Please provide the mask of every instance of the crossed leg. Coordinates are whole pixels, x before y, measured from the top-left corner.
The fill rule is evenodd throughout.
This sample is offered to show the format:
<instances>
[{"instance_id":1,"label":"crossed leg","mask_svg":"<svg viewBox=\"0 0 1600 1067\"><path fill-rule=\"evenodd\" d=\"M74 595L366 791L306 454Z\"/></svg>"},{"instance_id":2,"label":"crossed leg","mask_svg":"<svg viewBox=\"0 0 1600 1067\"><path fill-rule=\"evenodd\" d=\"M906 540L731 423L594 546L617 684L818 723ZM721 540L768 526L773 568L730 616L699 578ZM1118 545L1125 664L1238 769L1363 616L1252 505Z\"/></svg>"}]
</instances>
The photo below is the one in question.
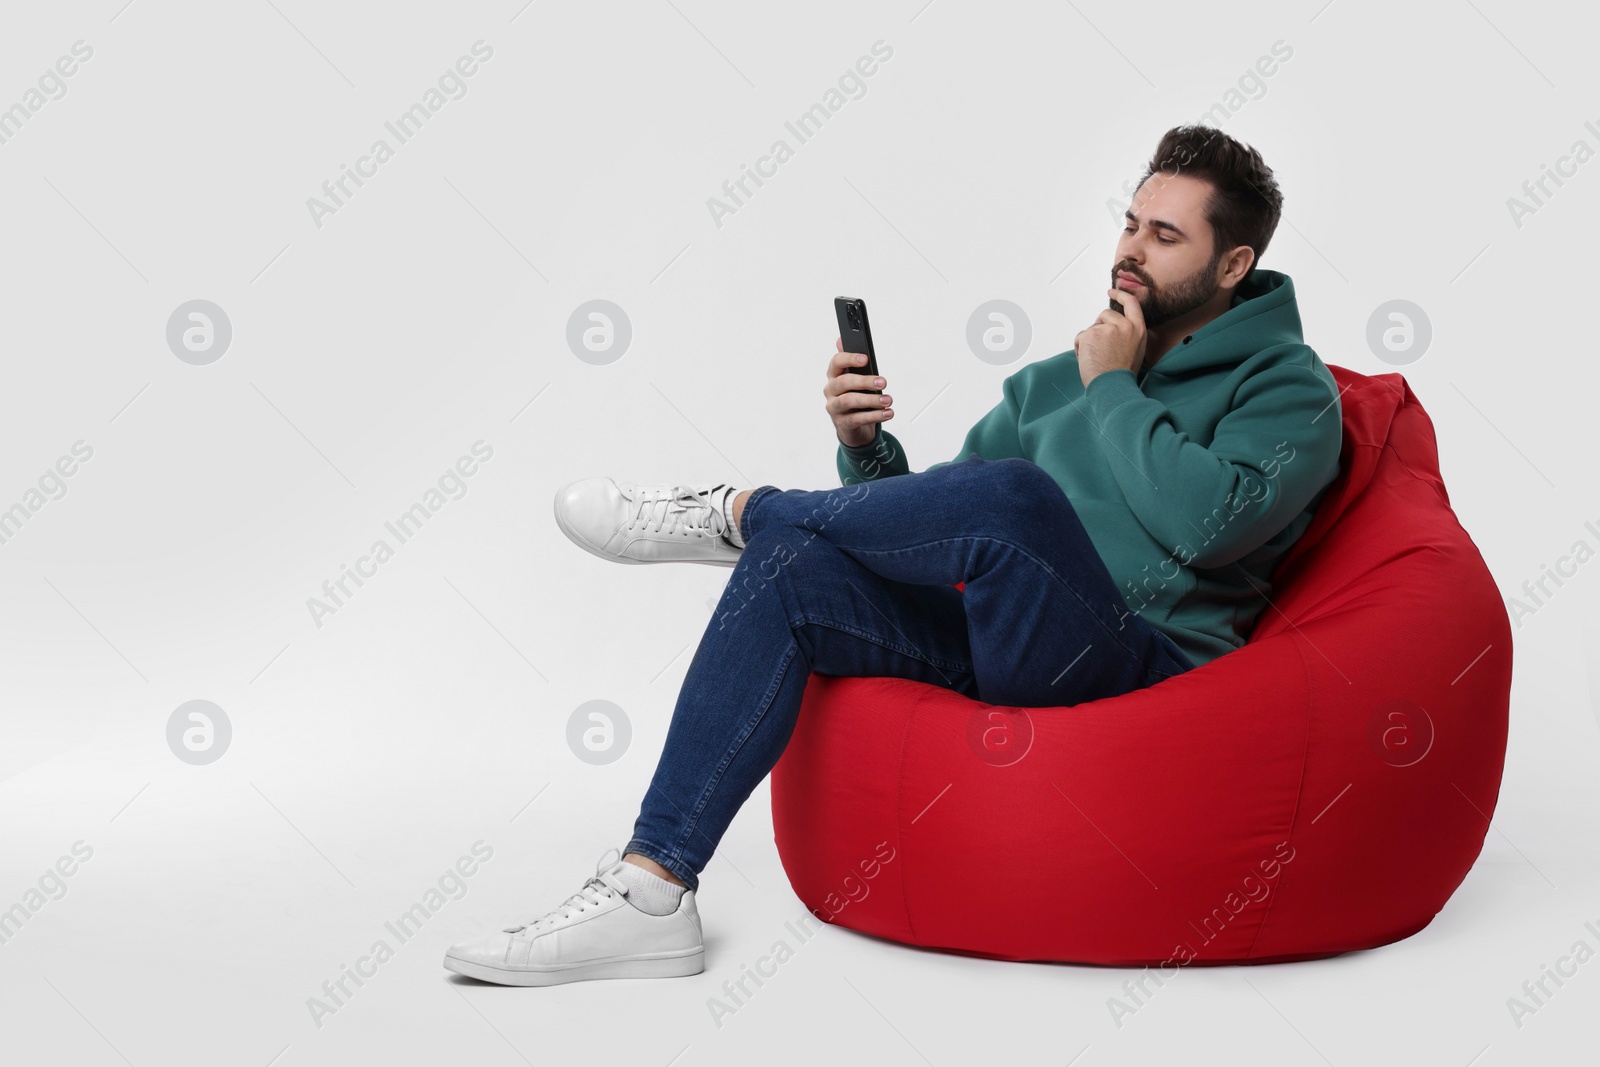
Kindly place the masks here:
<instances>
[{"instance_id":1,"label":"crossed leg","mask_svg":"<svg viewBox=\"0 0 1600 1067\"><path fill-rule=\"evenodd\" d=\"M931 470L820 492L758 487L744 500L740 520L746 546L688 669L654 777L624 855L692 888L741 805L778 760L793 731L809 673L903 677L941 685L993 704L1034 707L1063 706L1125 693L1192 667L1169 641L1128 609L1063 490L1046 472L1027 460L973 458Z\"/></svg>"}]
</instances>

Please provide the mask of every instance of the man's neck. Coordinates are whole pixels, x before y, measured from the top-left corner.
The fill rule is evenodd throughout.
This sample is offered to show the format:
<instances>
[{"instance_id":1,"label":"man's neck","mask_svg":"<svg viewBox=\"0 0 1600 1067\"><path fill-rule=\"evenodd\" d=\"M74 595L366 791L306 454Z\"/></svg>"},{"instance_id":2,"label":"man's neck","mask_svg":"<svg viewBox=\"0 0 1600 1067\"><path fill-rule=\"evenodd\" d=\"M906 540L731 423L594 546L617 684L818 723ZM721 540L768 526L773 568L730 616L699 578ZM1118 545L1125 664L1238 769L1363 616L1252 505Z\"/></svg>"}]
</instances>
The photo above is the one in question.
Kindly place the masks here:
<instances>
[{"instance_id":1,"label":"man's neck","mask_svg":"<svg viewBox=\"0 0 1600 1067\"><path fill-rule=\"evenodd\" d=\"M1146 327L1146 352L1143 365L1146 369L1153 366L1185 338L1228 310L1231 304L1233 290L1219 290L1213 300L1186 314L1155 327Z\"/></svg>"}]
</instances>

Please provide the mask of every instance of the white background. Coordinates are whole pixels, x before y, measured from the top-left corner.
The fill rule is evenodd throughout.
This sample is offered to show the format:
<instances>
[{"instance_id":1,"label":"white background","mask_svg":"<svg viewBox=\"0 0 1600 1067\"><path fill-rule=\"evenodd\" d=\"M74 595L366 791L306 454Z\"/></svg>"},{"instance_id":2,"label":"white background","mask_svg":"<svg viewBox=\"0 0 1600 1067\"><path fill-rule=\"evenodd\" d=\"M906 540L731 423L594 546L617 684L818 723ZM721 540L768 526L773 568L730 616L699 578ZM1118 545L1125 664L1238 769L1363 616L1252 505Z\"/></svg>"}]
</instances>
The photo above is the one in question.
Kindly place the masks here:
<instances>
[{"instance_id":1,"label":"white background","mask_svg":"<svg viewBox=\"0 0 1600 1067\"><path fill-rule=\"evenodd\" d=\"M836 486L833 433L820 404L835 294L865 296L913 469L950 457L1017 367L1064 350L1103 306L1118 226L1109 210L1169 126L1200 119L1282 40L1294 54L1212 121L1261 149L1286 191L1285 217L1262 263L1294 278L1307 340L1330 365L1405 376L1435 422L1451 500L1508 597L1600 524L1590 431L1596 382L1589 336L1600 162L1589 162L1518 226L1506 201L1598 124L1595 17L1570 4L1310 2L1203 5L726 2L363 4L98 0L94 4L6 6L0 41L0 108L18 101L80 39L94 54L0 149L5 221L0 271L0 508L14 505L80 439L94 454L0 549L0 908L11 907L79 840L94 853L0 950L0 1056L9 1061L127 1064L544 1063L620 1053L643 1063L1010 1062L1533 1063L1592 1057L1600 962L1589 962L1519 1029L1505 1002L1600 923L1595 774L1600 718L1600 564L1588 564L1517 629L1512 731L1502 799L1480 861L1433 925L1404 943L1323 962L1187 971L1119 1029L1106 1008L1130 971L970 960L824 929L720 1029L706 1004L804 913L777 863L763 783L703 875L708 969L695 978L507 990L453 979L439 966L443 948L553 907L628 837L691 653L726 569L612 567L567 543L550 517L555 488L585 475L814 488ZM495 853L423 930L319 1028L307 1002L479 839ZM376 139L479 39L495 51L454 99L319 228L305 203ZM307 604L480 439L494 457L339 610L316 625ZM964 339L968 315L991 298L1015 301L1032 319L1033 347L1006 367L977 360ZM1422 306L1434 331L1424 357L1397 369L1367 348L1367 318L1393 298ZM567 317L593 298L625 308L634 336L622 359L597 367L567 348ZM234 732L221 760L191 767L167 748L167 719L194 698L221 705ZM167 318L194 298L222 306L234 335L221 360L194 367L168 349ZM622 759L591 767L567 747L568 716L597 698L623 707L634 733ZM806 145L783 130L880 39L894 54ZM705 202L782 136L796 155L720 227ZM1013 871L962 871L976 908L1002 906Z\"/></svg>"}]
</instances>

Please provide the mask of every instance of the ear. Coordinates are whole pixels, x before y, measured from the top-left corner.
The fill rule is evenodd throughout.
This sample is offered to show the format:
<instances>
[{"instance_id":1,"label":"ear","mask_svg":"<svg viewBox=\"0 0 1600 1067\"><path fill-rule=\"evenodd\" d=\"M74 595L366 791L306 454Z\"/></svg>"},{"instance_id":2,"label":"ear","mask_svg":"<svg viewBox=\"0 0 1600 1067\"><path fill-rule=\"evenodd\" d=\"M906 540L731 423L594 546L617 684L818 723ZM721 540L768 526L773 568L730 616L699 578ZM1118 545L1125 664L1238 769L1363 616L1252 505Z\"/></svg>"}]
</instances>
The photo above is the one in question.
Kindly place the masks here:
<instances>
[{"instance_id":1,"label":"ear","mask_svg":"<svg viewBox=\"0 0 1600 1067\"><path fill-rule=\"evenodd\" d=\"M1237 286L1249 273L1254 263L1255 255L1252 248L1242 245L1235 248L1218 262L1222 273L1218 280L1219 287L1223 289L1231 289Z\"/></svg>"}]
</instances>

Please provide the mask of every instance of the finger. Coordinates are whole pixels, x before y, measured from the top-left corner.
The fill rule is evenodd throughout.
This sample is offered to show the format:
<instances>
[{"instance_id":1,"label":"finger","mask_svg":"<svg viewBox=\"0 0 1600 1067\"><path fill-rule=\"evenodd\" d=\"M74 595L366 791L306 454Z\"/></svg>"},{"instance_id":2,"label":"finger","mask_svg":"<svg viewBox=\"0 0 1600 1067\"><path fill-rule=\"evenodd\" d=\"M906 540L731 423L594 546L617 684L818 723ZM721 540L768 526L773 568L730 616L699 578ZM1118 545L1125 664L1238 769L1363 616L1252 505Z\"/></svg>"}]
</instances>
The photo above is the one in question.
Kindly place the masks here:
<instances>
[{"instance_id":1,"label":"finger","mask_svg":"<svg viewBox=\"0 0 1600 1067\"><path fill-rule=\"evenodd\" d=\"M854 368L865 364L866 358L864 354L843 352L842 350L836 352L829 362L829 377L836 376Z\"/></svg>"},{"instance_id":2,"label":"finger","mask_svg":"<svg viewBox=\"0 0 1600 1067\"><path fill-rule=\"evenodd\" d=\"M843 373L829 380L825 386L825 392L829 395L837 395L852 391L881 390L886 386L886 379L853 373Z\"/></svg>"},{"instance_id":3,"label":"finger","mask_svg":"<svg viewBox=\"0 0 1600 1067\"><path fill-rule=\"evenodd\" d=\"M1142 330L1146 326L1143 317L1142 307L1137 299L1128 292L1114 288L1107 292L1111 298L1118 301L1122 308L1122 315Z\"/></svg>"},{"instance_id":4,"label":"finger","mask_svg":"<svg viewBox=\"0 0 1600 1067\"><path fill-rule=\"evenodd\" d=\"M840 337L836 337L836 351L841 352L843 351L842 336Z\"/></svg>"},{"instance_id":5,"label":"finger","mask_svg":"<svg viewBox=\"0 0 1600 1067\"><path fill-rule=\"evenodd\" d=\"M887 394L879 394L856 392L846 392L830 398L825 406L834 415L844 415L854 412L892 408L893 398Z\"/></svg>"},{"instance_id":6,"label":"finger","mask_svg":"<svg viewBox=\"0 0 1600 1067\"><path fill-rule=\"evenodd\" d=\"M836 418L836 426L847 427L855 427L866 426L892 418L894 414L892 408L884 408L879 410L869 410L842 415Z\"/></svg>"},{"instance_id":7,"label":"finger","mask_svg":"<svg viewBox=\"0 0 1600 1067\"><path fill-rule=\"evenodd\" d=\"M875 392L861 392L861 389L834 395L828 402L833 411L858 411L862 408L894 408L894 398L887 394L875 394Z\"/></svg>"}]
</instances>

